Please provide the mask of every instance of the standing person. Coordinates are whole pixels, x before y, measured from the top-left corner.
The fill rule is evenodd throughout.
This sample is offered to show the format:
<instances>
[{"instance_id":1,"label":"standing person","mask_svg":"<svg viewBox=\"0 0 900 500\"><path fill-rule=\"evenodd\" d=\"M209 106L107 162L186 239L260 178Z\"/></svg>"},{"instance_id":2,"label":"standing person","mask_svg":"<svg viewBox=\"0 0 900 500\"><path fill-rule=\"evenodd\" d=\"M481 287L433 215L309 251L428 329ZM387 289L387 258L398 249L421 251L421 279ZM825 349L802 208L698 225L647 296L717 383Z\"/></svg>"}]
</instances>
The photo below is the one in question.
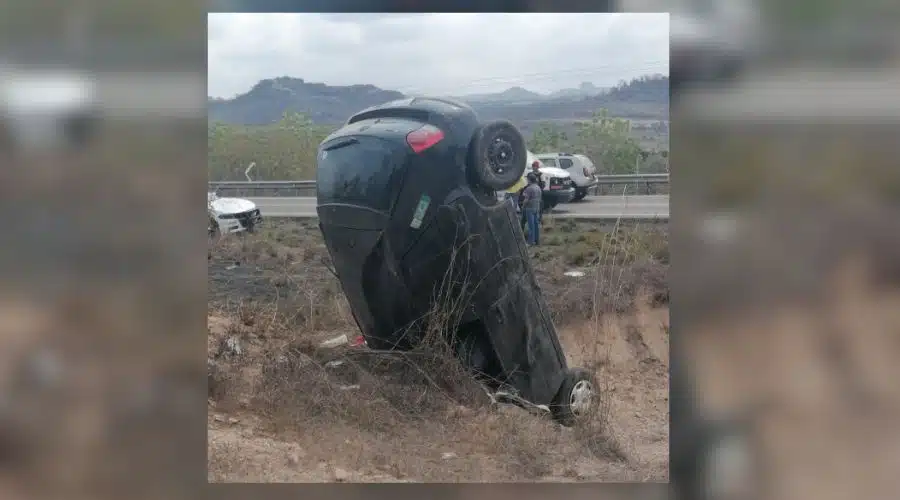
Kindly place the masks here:
<instances>
[{"instance_id":1,"label":"standing person","mask_svg":"<svg viewBox=\"0 0 900 500\"><path fill-rule=\"evenodd\" d=\"M542 177L542 172L541 174L540 169L541 163L536 159L531 166L532 170L531 173L536 177L538 185L542 190L546 187Z\"/></svg>"},{"instance_id":2,"label":"standing person","mask_svg":"<svg viewBox=\"0 0 900 500\"><path fill-rule=\"evenodd\" d=\"M522 209L526 219L528 231L526 242L533 246L539 245L539 227L540 221L541 199L542 192L538 182L538 178L533 173L529 173L527 177L528 184L522 194Z\"/></svg>"},{"instance_id":3,"label":"standing person","mask_svg":"<svg viewBox=\"0 0 900 500\"><path fill-rule=\"evenodd\" d=\"M536 175L537 182L542 192L546 188L540 169L541 163L537 160L533 161L531 166L532 170L532 174ZM541 199L541 205L539 213L539 219L542 224L543 208L543 199Z\"/></svg>"},{"instance_id":4,"label":"standing person","mask_svg":"<svg viewBox=\"0 0 900 500\"><path fill-rule=\"evenodd\" d=\"M524 193L528 186L526 181L526 185L519 191L516 199L520 216L520 222L523 233L527 233L527 222L526 213L524 209L524 201L525 197ZM526 175L530 175L530 173Z\"/></svg>"}]
</instances>

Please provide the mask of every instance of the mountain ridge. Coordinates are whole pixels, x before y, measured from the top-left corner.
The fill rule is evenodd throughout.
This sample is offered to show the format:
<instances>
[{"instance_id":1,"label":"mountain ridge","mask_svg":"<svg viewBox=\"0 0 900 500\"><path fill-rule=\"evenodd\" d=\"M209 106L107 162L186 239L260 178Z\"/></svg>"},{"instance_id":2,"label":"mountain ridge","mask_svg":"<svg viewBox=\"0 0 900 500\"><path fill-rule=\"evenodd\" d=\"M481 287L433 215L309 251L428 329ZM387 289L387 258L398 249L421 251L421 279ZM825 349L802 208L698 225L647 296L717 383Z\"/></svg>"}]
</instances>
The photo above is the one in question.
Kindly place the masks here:
<instances>
[{"instance_id":1,"label":"mountain ridge","mask_svg":"<svg viewBox=\"0 0 900 500\"><path fill-rule=\"evenodd\" d=\"M647 75L620 84L610 89L602 89L584 81L578 88L565 89L548 94L537 93L517 85L499 93L461 96L455 98L470 104L483 120L506 118L516 122L529 122L537 120L587 120L596 110L605 109L613 116L645 119L668 120L669 94L669 78L662 75ZM263 125L276 122L287 112L304 112L315 124L340 124L353 114L365 108L410 96L397 91L384 89L368 84L333 86L318 82L308 82L302 78L283 76L259 81L248 91L229 99L208 97L208 120L245 125Z\"/></svg>"}]
</instances>

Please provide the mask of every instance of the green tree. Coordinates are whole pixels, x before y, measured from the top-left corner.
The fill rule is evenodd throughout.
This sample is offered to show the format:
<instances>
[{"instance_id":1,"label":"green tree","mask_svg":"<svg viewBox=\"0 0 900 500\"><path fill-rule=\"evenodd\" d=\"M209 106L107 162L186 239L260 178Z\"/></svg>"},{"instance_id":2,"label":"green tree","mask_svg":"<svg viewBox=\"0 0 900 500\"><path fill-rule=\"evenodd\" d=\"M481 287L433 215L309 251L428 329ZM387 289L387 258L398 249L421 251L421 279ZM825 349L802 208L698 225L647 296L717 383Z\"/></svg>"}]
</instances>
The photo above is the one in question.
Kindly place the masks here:
<instances>
[{"instance_id":1,"label":"green tree","mask_svg":"<svg viewBox=\"0 0 900 500\"><path fill-rule=\"evenodd\" d=\"M542 123L533 133L528 141L528 149L537 154L544 152L555 152L563 150L570 146L569 138L565 131L555 124L547 123Z\"/></svg>"},{"instance_id":2,"label":"green tree","mask_svg":"<svg viewBox=\"0 0 900 500\"><path fill-rule=\"evenodd\" d=\"M593 114L591 121L579 123L573 152L581 153L586 155L599 165L603 173L614 174L633 173L641 154L641 148L637 141L631 136L631 125L629 120L611 117L606 109Z\"/></svg>"},{"instance_id":3,"label":"green tree","mask_svg":"<svg viewBox=\"0 0 900 500\"><path fill-rule=\"evenodd\" d=\"M217 123L213 123L208 126L208 161L209 179L214 180L245 180L244 172L249 164L256 163L252 176L256 180L307 180L315 178L316 158L317 147L332 130L328 127L315 125L307 116L297 113L285 113L282 119L275 124L259 126L248 126Z\"/></svg>"},{"instance_id":4,"label":"green tree","mask_svg":"<svg viewBox=\"0 0 900 500\"><path fill-rule=\"evenodd\" d=\"M632 137L631 121L610 116L607 110L601 110L593 115L590 121L576 123L577 129L574 135L568 134L558 125L547 123L541 124L528 141L528 148L536 153L561 151L584 154L596 164L600 173L611 174L634 173L642 154L642 149L638 141ZM662 168L659 161L654 161L652 169Z\"/></svg>"}]
</instances>

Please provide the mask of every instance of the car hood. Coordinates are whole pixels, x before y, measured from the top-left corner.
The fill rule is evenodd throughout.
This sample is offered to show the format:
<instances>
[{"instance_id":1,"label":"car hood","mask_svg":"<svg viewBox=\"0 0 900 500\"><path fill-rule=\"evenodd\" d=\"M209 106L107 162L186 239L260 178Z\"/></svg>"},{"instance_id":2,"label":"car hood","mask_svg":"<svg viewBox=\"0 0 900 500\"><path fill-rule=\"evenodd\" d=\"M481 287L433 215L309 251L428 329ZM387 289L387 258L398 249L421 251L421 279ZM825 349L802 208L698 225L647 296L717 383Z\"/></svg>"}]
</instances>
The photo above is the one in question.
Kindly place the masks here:
<instances>
[{"instance_id":1,"label":"car hood","mask_svg":"<svg viewBox=\"0 0 900 500\"><path fill-rule=\"evenodd\" d=\"M255 203L245 199L237 198L218 198L209 202L209 206L218 214L232 214L246 212L255 209L256 207Z\"/></svg>"},{"instance_id":2,"label":"car hood","mask_svg":"<svg viewBox=\"0 0 900 500\"><path fill-rule=\"evenodd\" d=\"M545 166L540 168L540 172L545 176L555 177L562 178L567 178L571 177L568 171L555 167L547 167Z\"/></svg>"}]
</instances>

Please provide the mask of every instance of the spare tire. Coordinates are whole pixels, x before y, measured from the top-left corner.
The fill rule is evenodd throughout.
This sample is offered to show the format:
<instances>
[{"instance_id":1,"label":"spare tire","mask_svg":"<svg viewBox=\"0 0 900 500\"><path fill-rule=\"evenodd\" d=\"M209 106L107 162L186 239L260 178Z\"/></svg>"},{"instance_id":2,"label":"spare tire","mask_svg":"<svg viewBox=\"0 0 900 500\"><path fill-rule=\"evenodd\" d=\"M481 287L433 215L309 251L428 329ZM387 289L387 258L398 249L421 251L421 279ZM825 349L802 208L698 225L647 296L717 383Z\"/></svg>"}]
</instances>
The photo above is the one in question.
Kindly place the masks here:
<instances>
[{"instance_id":1,"label":"spare tire","mask_svg":"<svg viewBox=\"0 0 900 500\"><path fill-rule=\"evenodd\" d=\"M470 148L470 156L469 167L471 175L475 181L485 187L498 191L509 189L520 180L526 169L527 155L525 139L519 130L511 123L507 121L494 121L480 127L475 133Z\"/></svg>"}]
</instances>

